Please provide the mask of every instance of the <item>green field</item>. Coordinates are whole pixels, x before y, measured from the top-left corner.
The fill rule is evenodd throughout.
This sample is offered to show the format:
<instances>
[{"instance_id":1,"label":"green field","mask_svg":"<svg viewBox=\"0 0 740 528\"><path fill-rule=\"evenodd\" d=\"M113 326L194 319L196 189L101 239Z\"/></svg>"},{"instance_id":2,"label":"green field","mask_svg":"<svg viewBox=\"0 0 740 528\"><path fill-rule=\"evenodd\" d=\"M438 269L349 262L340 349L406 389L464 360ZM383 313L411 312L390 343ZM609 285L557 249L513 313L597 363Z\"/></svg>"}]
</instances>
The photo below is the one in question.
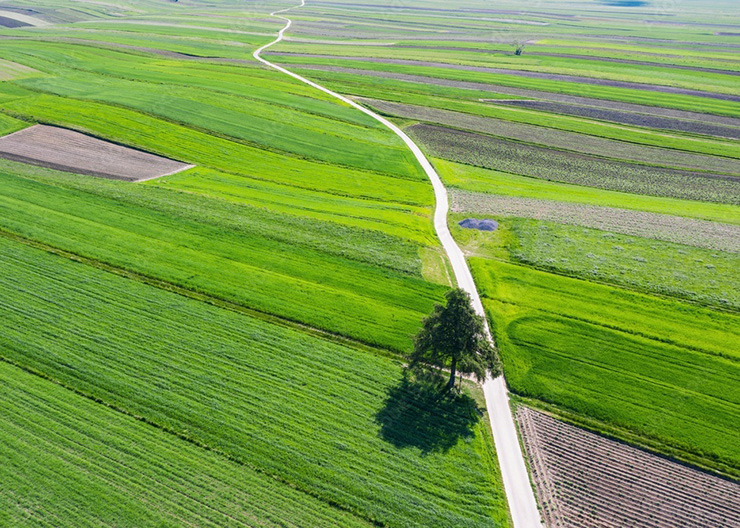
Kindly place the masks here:
<instances>
[{"instance_id":1,"label":"green field","mask_svg":"<svg viewBox=\"0 0 740 528\"><path fill-rule=\"evenodd\" d=\"M482 15L480 4L470 1L447 10L438 4L424 9L394 9L391 15L348 1L325 7L308 5L295 25L303 40L278 44L271 58L340 92L362 97L363 103L393 119L420 143L452 193L452 232L472 260L503 355L511 391L593 428L723 472L738 474L738 453L734 446L737 372L738 246L739 198L736 161L740 155L737 141L711 136L740 126L737 82L736 36L711 27L721 19L728 28L737 25L740 15L728 3L722 12L695 1L670 12L670 22L661 19L649 6L622 7L546 2L524 12L519 4L505 3ZM455 223L469 217L496 219L501 225L495 234L459 229ZM584 354L593 349L603 350L592 364ZM516 42L526 42L522 56L512 53ZM523 106L522 99L540 103L545 110ZM707 377L706 387L700 386L692 371Z\"/></svg>"},{"instance_id":2,"label":"green field","mask_svg":"<svg viewBox=\"0 0 740 528\"><path fill-rule=\"evenodd\" d=\"M290 6L291 30L263 56L389 117L418 141L450 191L450 229L467 255L501 354L512 397L583 426L726 475L740 476L739 434L740 246L738 44L740 13L731 0L688 0L676 6L613 6L611 0L522 3L473 0L367 4L355 0L249 3L237 0L87 2L46 0L3 6L3 11L31 14L44 23L34 28L0 18L0 137L38 123L62 127L195 166L182 172L134 185L0 159L0 457L0 526L248 526L503 527L512 526L481 389L468 381L459 395L440 398L403 369L422 320L455 282L433 227L434 192L423 170L399 136L355 108L253 60L254 49L273 41L285 22L268 14ZM456 223L470 217L496 219L500 227L492 234L462 229Z\"/></svg>"},{"instance_id":3,"label":"green field","mask_svg":"<svg viewBox=\"0 0 740 528\"><path fill-rule=\"evenodd\" d=\"M481 259L471 259L474 273L495 331L505 364L508 382L516 393L556 405L568 411L619 427L659 443L675 451L684 452L734 473L740 459L740 452L733 440L738 432L735 418L740 402L740 393L735 389L740 372L737 351L740 344L740 318L735 314L726 314L667 299L661 299L576 279L561 277L519 266Z\"/></svg>"},{"instance_id":4,"label":"green field","mask_svg":"<svg viewBox=\"0 0 740 528\"><path fill-rule=\"evenodd\" d=\"M473 398L440 410L410 389L404 389L402 368L397 360L334 344L116 276L0 237L3 266L2 290L8 293L0 307L6 326L0 341L3 359L55 381L101 403L221 455L311 496L304 499L309 504L317 498L341 511L354 513L359 519L395 526L489 526L492 520L506 526L507 520L485 415ZM429 412L420 418L414 410L429 404ZM5 398L2 404L19 405ZM404 427L408 420L417 427Z\"/></svg>"},{"instance_id":5,"label":"green field","mask_svg":"<svg viewBox=\"0 0 740 528\"><path fill-rule=\"evenodd\" d=\"M315 525L343 527L366 527L372 525L246 466L226 460L221 456L138 420L106 407L4 362L0 362L0 385L3 389L0 418L4 460L0 473L4 485L0 495L0 523L6 526L64 525L71 524L81 527L107 525L154 526L167 527L190 526L216 527L225 525L270 527Z\"/></svg>"}]
</instances>

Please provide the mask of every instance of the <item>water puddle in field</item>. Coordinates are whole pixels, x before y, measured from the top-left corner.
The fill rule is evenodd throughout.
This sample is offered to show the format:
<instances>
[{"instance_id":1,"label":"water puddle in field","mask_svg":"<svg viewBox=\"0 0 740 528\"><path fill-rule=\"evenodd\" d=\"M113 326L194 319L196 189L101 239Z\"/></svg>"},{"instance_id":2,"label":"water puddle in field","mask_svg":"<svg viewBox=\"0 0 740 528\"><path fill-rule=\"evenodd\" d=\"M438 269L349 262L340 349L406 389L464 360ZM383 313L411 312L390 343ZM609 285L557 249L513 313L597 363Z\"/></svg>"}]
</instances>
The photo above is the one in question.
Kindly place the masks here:
<instances>
[{"instance_id":1,"label":"water puddle in field","mask_svg":"<svg viewBox=\"0 0 740 528\"><path fill-rule=\"evenodd\" d=\"M483 231L495 231L498 227L498 222L489 219L485 219L481 220L473 218L469 218L459 222L460 226L467 229L475 229Z\"/></svg>"}]
</instances>

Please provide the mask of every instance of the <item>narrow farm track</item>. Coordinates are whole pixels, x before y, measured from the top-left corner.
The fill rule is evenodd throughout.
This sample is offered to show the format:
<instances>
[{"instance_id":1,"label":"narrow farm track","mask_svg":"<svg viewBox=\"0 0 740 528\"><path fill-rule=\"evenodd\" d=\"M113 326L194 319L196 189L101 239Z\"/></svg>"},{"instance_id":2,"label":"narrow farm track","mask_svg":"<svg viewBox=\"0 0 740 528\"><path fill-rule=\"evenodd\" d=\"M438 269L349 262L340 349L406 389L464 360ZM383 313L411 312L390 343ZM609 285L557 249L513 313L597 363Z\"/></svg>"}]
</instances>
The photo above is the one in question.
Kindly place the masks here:
<instances>
[{"instance_id":1,"label":"narrow farm track","mask_svg":"<svg viewBox=\"0 0 740 528\"><path fill-rule=\"evenodd\" d=\"M541 520L512 417L504 377L500 376L496 379L487 379L483 387L506 494L515 528L533 528L542 526ZM284 34L293 24L289 18L279 15L295 7L274 11L271 15L285 20L286 24L279 32L275 40L257 49L253 54L254 58L265 65L292 77L329 95L355 108L383 124L401 138L413 153L432 183L435 192L436 206L434 216L434 227L452 266L458 285L471 295L476 312L485 318L485 312L463 252L453 239L447 225L447 215L449 208L447 192L438 174L418 146L398 127L386 119L355 102L312 81L292 72L261 57L263 51L283 40ZM301 0L301 5L296 7L305 7L305 0ZM490 331L485 327L490 339Z\"/></svg>"}]
</instances>

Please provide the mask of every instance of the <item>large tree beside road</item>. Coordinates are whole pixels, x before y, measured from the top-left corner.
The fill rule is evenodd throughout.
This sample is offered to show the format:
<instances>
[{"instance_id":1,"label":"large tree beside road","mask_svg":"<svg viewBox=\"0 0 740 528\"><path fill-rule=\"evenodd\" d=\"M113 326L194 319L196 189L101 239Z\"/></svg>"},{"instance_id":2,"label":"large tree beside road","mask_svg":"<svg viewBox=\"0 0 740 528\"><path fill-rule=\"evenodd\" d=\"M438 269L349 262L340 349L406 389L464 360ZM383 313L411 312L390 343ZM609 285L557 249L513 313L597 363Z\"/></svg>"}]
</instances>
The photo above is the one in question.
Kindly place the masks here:
<instances>
[{"instance_id":1,"label":"large tree beside road","mask_svg":"<svg viewBox=\"0 0 740 528\"><path fill-rule=\"evenodd\" d=\"M457 372L475 376L479 382L483 382L488 374L495 377L501 374L501 364L497 354L485 331L484 319L476 313L472 305L470 295L462 289L457 288L449 291L446 295L446 305L436 304L432 313L424 319L422 327L414 341L414 349L410 357L410 366L430 365L451 370L446 390L453 389Z\"/></svg>"}]
</instances>

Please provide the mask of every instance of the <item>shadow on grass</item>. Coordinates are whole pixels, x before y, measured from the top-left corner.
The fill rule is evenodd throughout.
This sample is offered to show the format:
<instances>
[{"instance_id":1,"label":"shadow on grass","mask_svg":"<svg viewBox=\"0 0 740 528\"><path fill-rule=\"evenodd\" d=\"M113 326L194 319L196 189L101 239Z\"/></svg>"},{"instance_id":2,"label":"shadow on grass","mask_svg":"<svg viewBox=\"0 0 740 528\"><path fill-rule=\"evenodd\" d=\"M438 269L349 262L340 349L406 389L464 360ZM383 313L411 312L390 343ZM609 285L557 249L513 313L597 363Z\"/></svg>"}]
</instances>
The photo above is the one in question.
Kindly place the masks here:
<instances>
[{"instance_id":1,"label":"shadow on grass","mask_svg":"<svg viewBox=\"0 0 740 528\"><path fill-rule=\"evenodd\" d=\"M390 389L385 404L376 415L375 420L381 427L379 434L381 438L399 448L416 447L424 454L447 451L456 445L461 438L471 438L474 434L474 428L481 418L482 412L473 398L466 394L454 391L443 393L444 380L436 374L413 375L407 372L398 385Z\"/></svg>"}]
</instances>

